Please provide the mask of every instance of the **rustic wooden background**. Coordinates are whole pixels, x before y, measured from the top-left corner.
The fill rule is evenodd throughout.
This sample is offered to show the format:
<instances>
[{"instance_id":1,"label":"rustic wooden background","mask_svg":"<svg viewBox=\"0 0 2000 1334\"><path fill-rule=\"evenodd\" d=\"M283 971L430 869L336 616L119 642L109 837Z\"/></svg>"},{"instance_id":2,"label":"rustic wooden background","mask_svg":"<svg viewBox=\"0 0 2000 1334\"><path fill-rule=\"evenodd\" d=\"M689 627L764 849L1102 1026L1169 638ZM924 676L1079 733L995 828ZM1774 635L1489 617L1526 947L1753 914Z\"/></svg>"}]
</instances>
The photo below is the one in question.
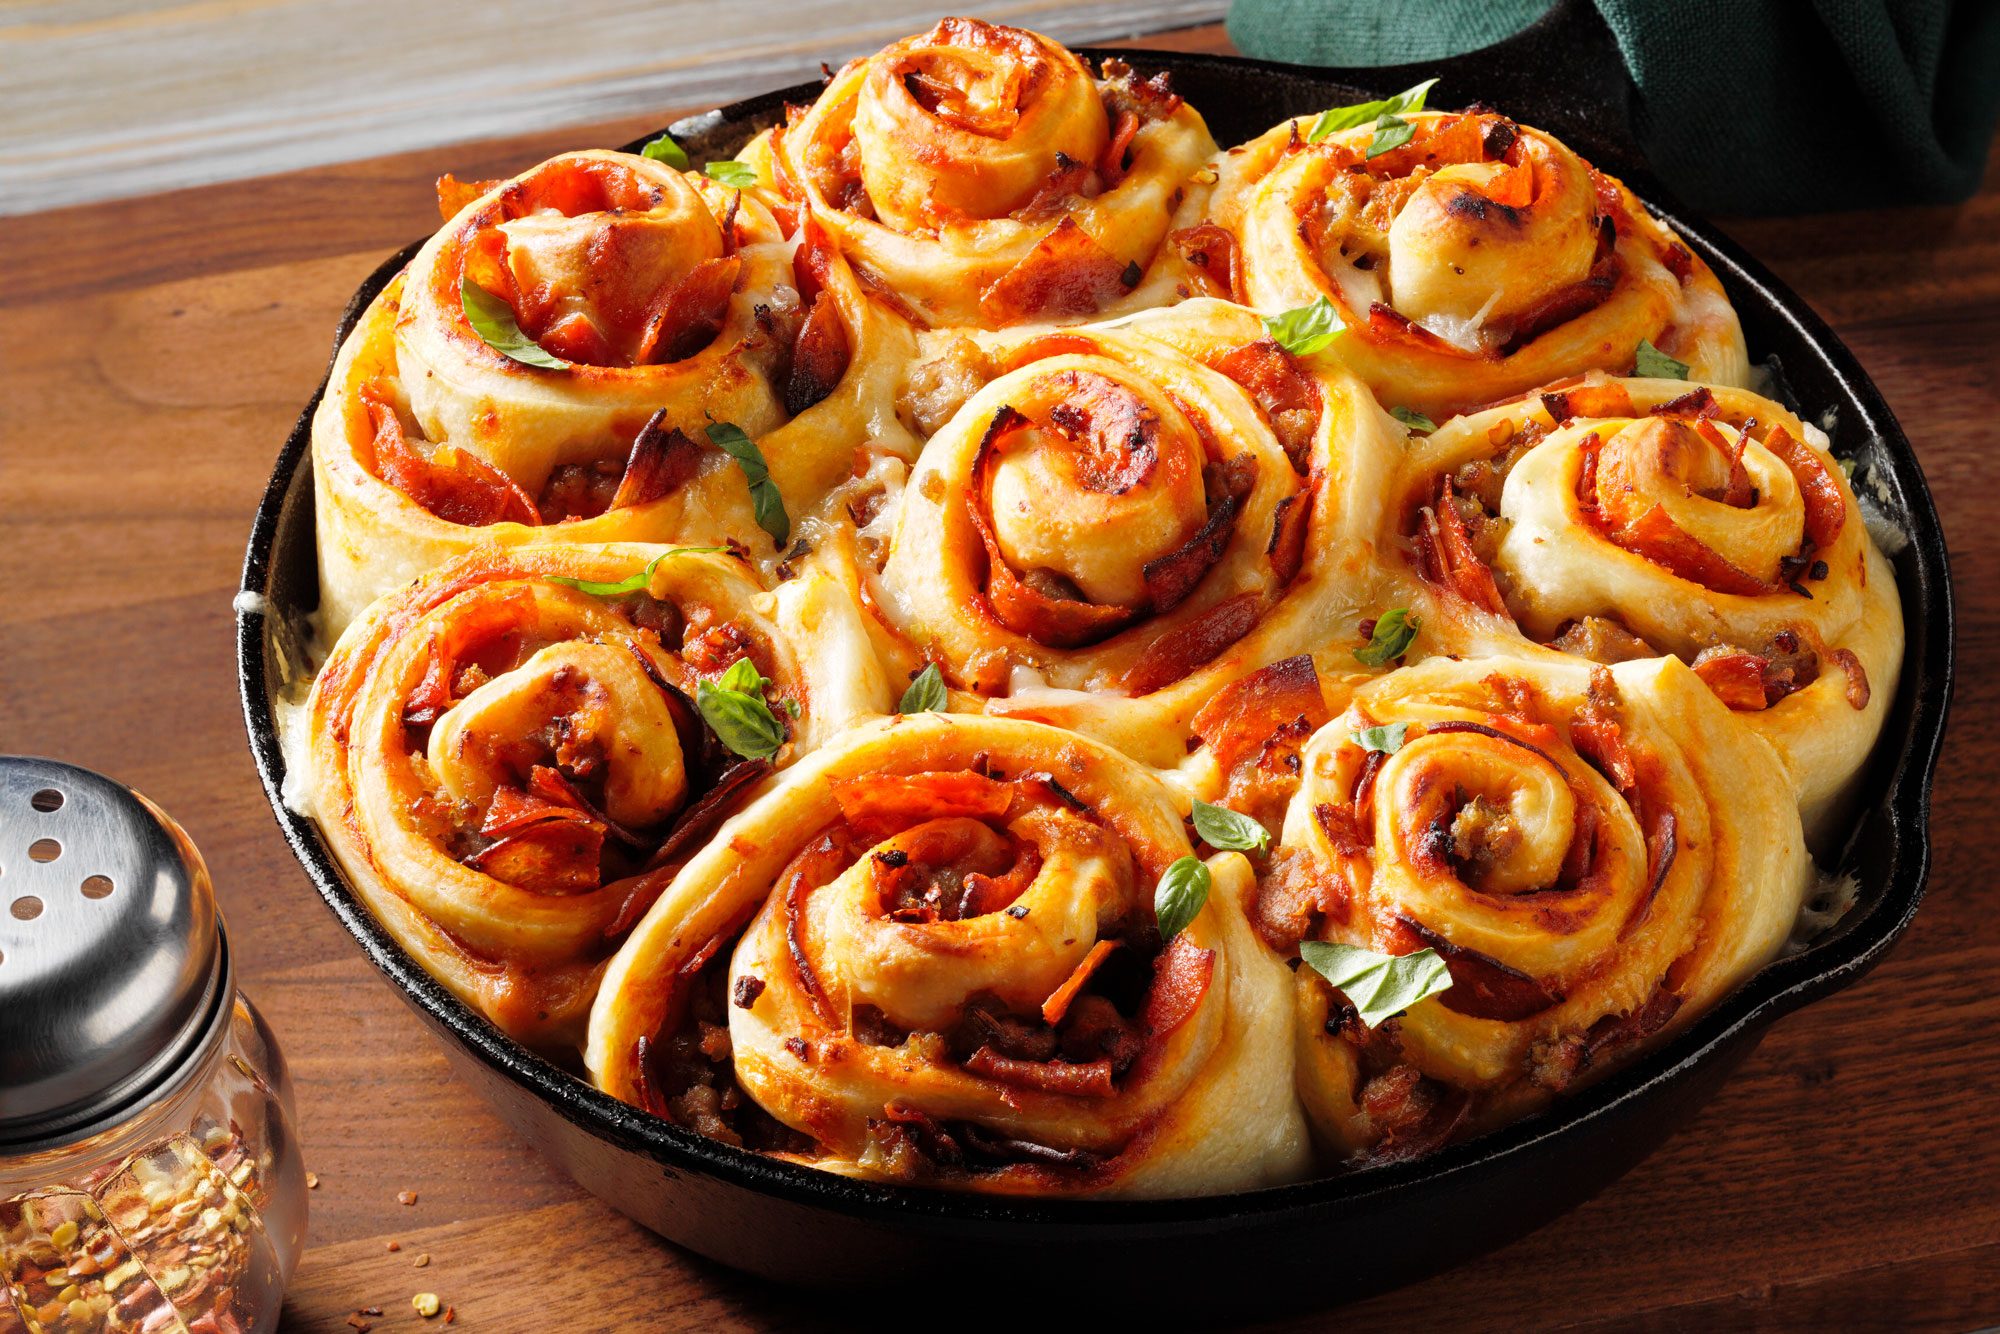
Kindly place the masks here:
<instances>
[{"instance_id":1,"label":"rustic wooden background","mask_svg":"<svg viewBox=\"0 0 2000 1334\"><path fill-rule=\"evenodd\" d=\"M298 169L429 146L732 100L744 91L796 83L823 60L838 64L934 22L934 0L408 0L0 0L0 215ZM1069 43L1083 43L1218 19L1227 0L982 0L982 17L1035 27Z\"/></svg>"},{"instance_id":2,"label":"rustic wooden background","mask_svg":"<svg viewBox=\"0 0 2000 1334\"><path fill-rule=\"evenodd\" d=\"M341 1332L357 1308L382 1307L377 1328L412 1327L411 1294L435 1290L469 1329L520 1330L802 1328L822 1322L824 1304L733 1275L664 1245L581 1192L528 1150L449 1074L439 1049L319 904L282 843L249 764L233 681L231 600L252 512L279 444L325 367L330 329L350 291L384 254L436 224L429 181L447 167L466 177L503 175L560 148L623 141L667 120L667 111L603 124L385 157L228 185L0 220L0 749L57 755L125 778L174 810L208 852L248 988L290 1052L309 1164L318 1173L309 1248L289 1299L287 1329ZM1969 205L1726 225L1831 320L1876 379L1922 456L1951 540L1961 613L1955 710L1937 793L1932 893L1909 938L1862 984L1781 1023L1706 1111L1628 1177L1567 1217L1479 1262L1341 1313L1347 1328L1728 1325L1967 1328L2000 1318L2000 1085L1991 1050L2000 1008L2000 885L1987 850L2000 794L2000 507L1988 490L2000 484L2000 169ZM1144 43L1224 50L1212 27ZM1299 1281L1337 1294L1341 1258Z\"/></svg>"}]
</instances>

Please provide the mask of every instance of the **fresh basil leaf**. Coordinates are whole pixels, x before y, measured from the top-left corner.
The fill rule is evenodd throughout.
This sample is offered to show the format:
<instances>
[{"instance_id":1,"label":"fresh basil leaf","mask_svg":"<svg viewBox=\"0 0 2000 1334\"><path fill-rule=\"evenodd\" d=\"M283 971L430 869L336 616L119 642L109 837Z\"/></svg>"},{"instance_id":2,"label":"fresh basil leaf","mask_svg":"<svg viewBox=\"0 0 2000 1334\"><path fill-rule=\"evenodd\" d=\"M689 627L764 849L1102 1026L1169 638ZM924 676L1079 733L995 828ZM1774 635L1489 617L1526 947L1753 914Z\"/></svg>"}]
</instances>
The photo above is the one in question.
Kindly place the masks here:
<instances>
[{"instance_id":1,"label":"fresh basil leaf","mask_svg":"<svg viewBox=\"0 0 2000 1334\"><path fill-rule=\"evenodd\" d=\"M1197 800L1193 804L1192 821L1198 835L1213 848L1244 851L1266 849L1271 837L1263 824L1253 818L1225 807Z\"/></svg>"},{"instance_id":2,"label":"fresh basil leaf","mask_svg":"<svg viewBox=\"0 0 2000 1334\"><path fill-rule=\"evenodd\" d=\"M790 538L790 524L781 493L770 479L767 465L757 445L736 424L711 422L706 429L709 440L737 462L749 486L757 523L772 539L782 549Z\"/></svg>"},{"instance_id":3,"label":"fresh basil leaf","mask_svg":"<svg viewBox=\"0 0 2000 1334\"><path fill-rule=\"evenodd\" d=\"M762 696L768 680L760 675L747 656L733 663L716 682L701 681L697 686L696 703L702 718L729 750L744 758L767 759L775 755L785 742L786 731Z\"/></svg>"},{"instance_id":4,"label":"fresh basil leaf","mask_svg":"<svg viewBox=\"0 0 2000 1334\"><path fill-rule=\"evenodd\" d=\"M1421 620L1406 608L1394 608L1377 618L1368 644L1354 651L1354 657L1365 665L1378 667L1386 665L1404 654L1415 639L1421 627Z\"/></svg>"},{"instance_id":5,"label":"fresh basil leaf","mask_svg":"<svg viewBox=\"0 0 2000 1334\"><path fill-rule=\"evenodd\" d=\"M663 162L674 169L684 171L689 169L690 163L686 153L670 134L663 133L645 144L641 150L641 157Z\"/></svg>"},{"instance_id":6,"label":"fresh basil leaf","mask_svg":"<svg viewBox=\"0 0 2000 1334\"><path fill-rule=\"evenodd\" d=\"M461 279L462 308L469 324L488 346L519 363L546 369L567 369L569 364L547 352L520 329L514 310L504 301L480 288L468 276Z\"/></svg>"},{"instance_id":7,"label":"fresh basil leaf","mask_svg":"<svg viewBox=\"0 0 2000 1334\"><path fill-rule=\"evenodd\" d=\"M753 186L757 183L757 173L749 164L736 160L720 160L705 164L704 172L708 177L733 188L741 189Z\"/></svg>"},{"instance_id":8,"label":"fresh basil leaf","mask_svg":"<svg viewBox=\"0 0 2000 1334\"><path fill-rule=\"evenodd\" d=\"M1289 353L1303 356L1319 351L1329 345L1344 327L1337 310L1326 297L1321 296L1310 305L1294 308L1273 316L1264 317L1262 322L1267 333Z\"/></svg>"},{"instance_id":9,"label":"fresh basil leaf","mask_svg":"<svg viewBox=\"0 0 2000 1334\"><path fill-rule=\"evenodd\" d=\"M933 711L942 712L946 710L947 692L938 664L931 662L910 683L901 697L897 709L898 714L910 714Z\"/></svg>"},{"instance_id":10,"label":"fresh basil leaf","mask_svg":"<svg viewBox=\"0 0 2000 1334\"><path fill-rule=\"evenodd\" d=\"M1365 154L1365 158L1372 159L1404 145L1413 137L1415 127L1409 122L1391 114L1383 114L1376 123L1376 128Z\"/></svg>"},{"instance_id":11,"label":"fresh basil leaf","mask_svg":"<svg viewBox=\"0 0 2000 1334\"><path fill-rule=\"evenodd\" d=\"M749 657L745 656L732 663L715 682L717 688L751 694L760 694L769 681L761 676Z\"/></svg>"},{"instance_id":12,"label":"fresh basil leaf","mask_svg":"<svg viewBox=\"0 0 2000 1334\"><path fill-rule=\"evenodd\" d=\"M1446 962L1430 947L1405 955L1388 955L1337 942L1306 941L1300 945L1301 959L1341 992L1356 1009L1363 1023L1371 1028L1403 1012L1420 1001L1446 991L1453 983Z\"/></svg>"},{"instance_id":13,"label":"fresh basil leaf","mask_svg":"<svg viewBox=\"0 0 2000 1334\"><path fill-rule=\"evenodd\" d=\"M1390 98L1331 109L1321 113L1306 136L1308 143L1317 143L1331 134L1375 122L1385 115L1393 116L1423 110L1428 92L1437 81L1434 77Z\"/></svg>"},{"instance_id":14,"label":"fresh basil leaf","mask_svg":"<svg viewBox=\"0 0 2000 1334\"><path fill-rule=\"evenodd\" d=\"M1170 941L1196 917L1206 902L1212 883L1211 873L1205 864L1195 856L1189 854L1172 863L1161 877L1155 896L1155 909L1162 941Z\"/></svg>"},{"instance_id":15,"label":"fresh basil leaf","mask_svg":"<svg viewBox=\"0 0 2000 1334\"><path fill-rule=\"evenodd\" d=\"M1642 339L1638 344L1635 355L1635 376L1645 378L1668 378L1682 380L1688 379L1689 366L1663 353L1647 339Z\"/></svg>"},{"instance_id":16,"label":"fresh basil leaf","mask_svg":"<svg viewBox=\"0 0 2000 1334\"><path fill-rule=\"evenodd\" d=\"M1379 725L1357 730L1351 734L1353 740L1365 750L1393 754L1400 750L1406 741L1409 724L1405 722Z\"/></svg>"},{"instance_id":17,"label":"fresh basil leaf","mask_svg":"<svg viewBox=\"0 0 2000 1334\"><path fill-rule=\"evenodd\" d=\"M1437 429L1435 422L1423 414L1407 407L1398 406L1391 409L1391 415L1398 421L1414 431L1433 432Z\"/></svg>"},{"instance_id":18,"label":"fresh basil leaf","mask_svg":"<svg viewBox=\"0 0 2000 1334\"><path fill-rule=\"evenodd\" d=\"M617 596L642 590L649 586L654 571L659 564L670 556L682 554L713 554L727 552L726 547L681 547L662 552L646 564L643 570L617 582L601 582L561 576L548 576L545 581L570 587L594 596Z\"/></svg>"}]
</instances>

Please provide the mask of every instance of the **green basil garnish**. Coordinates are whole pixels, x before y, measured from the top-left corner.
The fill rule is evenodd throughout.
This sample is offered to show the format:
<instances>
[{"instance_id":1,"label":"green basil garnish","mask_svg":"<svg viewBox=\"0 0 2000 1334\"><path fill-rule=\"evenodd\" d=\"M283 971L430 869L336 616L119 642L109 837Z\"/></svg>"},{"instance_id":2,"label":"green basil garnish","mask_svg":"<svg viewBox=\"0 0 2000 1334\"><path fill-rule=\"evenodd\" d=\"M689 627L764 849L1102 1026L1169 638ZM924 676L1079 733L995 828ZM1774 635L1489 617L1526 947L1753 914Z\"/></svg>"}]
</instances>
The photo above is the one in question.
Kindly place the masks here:
<instances>
[{"instance_id":1,"label":"green basil garnish","mask_svg":"<svg viewBox=\"0 0 2000 1334\"><path fill-rule=\"evenodd\" d=\"M1205 864L1195 856L1189 854L1172 863L1161 877L1155 896L1156 916L1163 941L1170 941L1196 917L1206 902L1212 883L1211 873Z\"/></svg>"},{"instance_id":2,"label":"green basil garnish","mask_svg":"<svg viewBox=\"0 0 2000 1334\"><path fill-rule=\"evenodd\" d=\"M1687 380L1690 366L1663 353L1647 339L1642 339L1638 344L1635 355L1635 375L1644 378L1665 378Z\"/></svg>"},{"instance_id":3,"label":"green basil garnish","mask_svg":"<svg viewBox=\"0 0 2000 1334\"><path fill-rule=\"evenodd\" d=\"M1387 99L1331 109L1320 114L1306 136L1308 143L1317 143L1334 133L1372 123L1379 125L1382 118L1423 110L1428 92L1437 81L1434 77Z\"/></svg>"},{"instance_id":4,"label":"green basil garnish","mask_svg":"<svg viewBox=\"0 0 2000 1334\"><path fill-rule=\"evenodd\" d=\"M1405 722L1379 725L1357 730L1351 734L1353 740L1365 750L1393 754L1400 750L1406 741L1409 724Z\"/></svg>"},{"instance_id":5,"label":"green basil garnish","mask_svg":"<svg viewBox=\"0 0 2000 1334\"><path fill-rule=\"evenodd\" d=\"M764 690L771 683L760 675L748 656L737 660L713 683L704 680L697 685L696 704L703 719L730 751L744 758L767 759L775 755L786 739L786 731L765 700Z\"/></svg>"},{"instance_id":6,"label":"green basil garnish","mask_svg":"<svg viewBox=\"0 0 2000 1334\"><path fill-rule=\"evenodd\" d=\"M549 369L566 370L569 364L547 352L520 329L514 310L504 301L479 287L467 276L462 278L461 289L462 308L469 324L487 345L518 363Z\"/></svg>"},{"instance_id":7,"label":"green basil garnish","mask_svg":"<svg viewBox=\"0 0 2000 1334\"><path fill-rule=\"evenodd\" d=\"M1434 950L1419 950L1414 954L1383 954L1334 940L1309 940L1298 946L1298 954L1314 972L1335 985L1371 1028L1452 986L1452 972Z\"/></svg>"},{"instance_id":8,"label":"green basil garnish","mask_svg":"<svg viewBox=\"0 0 2000 1334\"><path fill-rule=\"evenodd\" d=\"M1384 666L1403 655L1415 639L1421 627L1421 621L1406 608L1394 608L1377 618L1368 644L1353 651L1355 658L1366 665L1377 667Z\"/></svg>"},{"instance_id":9,"label":"green basil garnish","mask_svg":"<svg viewBox=\"0 0 2000 1334\"><path fill-rule=\"evenodd\" d=\"M947 692L939 667L934 662L926 666L910 683L901 697L897 709L898 714L910 714L933 711L942 712L946 710Z\"/></svg>"},{"instance_id":10,"label":"green basil garnish","mask_svg":"<svg viewBox=\"0 0 2000 1334\"><path fill-rule=\"evenodd\" d=\"M1391 415L1399 422L1414 431L1433 432L1437 429L1434 420L1408 407L1398 406L1391 409Z\"/></svg>"},{"instance_id":11,"label":"green basil garnish","mask_svg":"<svg viewBox=\"0 0 2000 1334\"><path fill-rule=\"evenodd\" d=\"M689 169L690 163L686 153L670 134L663 133L645 144L641 150L641 157L662 162L675 169L684 171Z\"/></svg>"},{"instance_id":12,"label":"green basil garnish","mask_svg":"<svg viewBox=\"0 0 2000 1334\"><path fill-rule=\"evenodd\" d=\"M779 548L784 548L790 534L790 523L781 494L770 479L767 465L757 445L736 424L712 422L706 429L708 440L736 460L748 483L757 522L773 539Z\"/></svg>"},{"instance_id":13,"label":"green basil garnish","mask_svg":"<svg viewBox=\"0 0 2000 1334\"><path fill-rule=\"evenodd\" d=\"M749 164L736 160L721 160L705 164L704 172L708 177L733 188L741 189L753 186L757 183L757 173Z\"/></svg>"},{"instance_id":14,"label":"green basil garnish","mask_svg":"<svg viewBox=\"0 0 2000 1334\"><path fill-rule=\"evenodd\" d=\"M1415 127L1409 122L1391 114L1384 114L1377 120L1375 132L1371 139L1365 154L1366 158L1371 159L1404 145L1413 137Z\"/></svg>"},{"instance_id":15,"label":"green basil garnish","mask_svg":"<svg viewBox=\"0 0 2000 1334\"><path fill-rule=\"evenodd\" d=\"M1303 356L1319 351L1329 345L1344 327L1337 310L1326 297L1321 296L1310 305L1294 308L1273 316L1264 317L1262 322L1267 333L1289 353Z\"/></svg>"},{"instance_id":16,"label":"green basil garnish","mask_svg":"<svg viewBox=\"0 0 2000 1334\"><path fill-rule=\"evenodd\" d=\"M668 557L681 554L714 554L727 552L727 547L676 547L661 553L648 562L641 571L616 582L591 581L563 576L547 576L545 581L571 587L590 595L611 597L639 591L647 588L657 566Z\"/></svg>"},{"instance_id":17,"label":"green basil garnish","mask_svg":"<svg viewBox=\"0 0 2000 1334\"><path fill-rule=\"evenodd\" d=\"M1371 1028L1448 989L1453 984L1447 965L1434 949L1426 948L1407 955L1389 955L1337 942L1304 941L1300 946L1301 959L1341 992L1356 1009L1363 1023Z\"/></svg>"},{"instance_id":18,"label":"green basil garnish","mask_svg":"<svg viewBox=\"0 0 2000 1334\"><path fill-rule=\"evenodd\" d=\"M1220 849L1245 851L1266 849L1270 840L1269 832L1259 821L1225 807L1197 800L1193 804L1192 821L1198 835L1211 846Z\"/></svg>"}]
</instances>

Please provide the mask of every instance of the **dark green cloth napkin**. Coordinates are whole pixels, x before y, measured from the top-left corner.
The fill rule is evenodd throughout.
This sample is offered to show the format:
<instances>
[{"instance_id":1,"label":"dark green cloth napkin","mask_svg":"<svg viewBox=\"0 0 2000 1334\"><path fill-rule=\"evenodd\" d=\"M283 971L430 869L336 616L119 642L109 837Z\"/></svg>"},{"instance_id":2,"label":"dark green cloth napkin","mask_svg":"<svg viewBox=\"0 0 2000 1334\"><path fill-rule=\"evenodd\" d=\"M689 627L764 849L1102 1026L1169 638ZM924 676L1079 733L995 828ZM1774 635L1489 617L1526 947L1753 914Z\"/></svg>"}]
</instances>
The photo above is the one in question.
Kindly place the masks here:
<instances>
[{"instance_id":1,"label":"dark green cloth napkin","mask_svg":"<svg viewBox=\"0 0 2000 1334\"><path fill-rule=\"evenodd\" d=\"M1965 199L1977 188L2000 111L2000 0L1593 0L1617 42L1638 91L1634 128L1654 170L1684 199L1709 212L1770 213ZM1477 49L1516 33L1550 9L1549 0L1235 0L1227 21L1230 37L1243 54L1291 63L1367 67L1432 60ZM1452 90L1441 85L1436 94L1441 105L1453 105Z\"/></svg>"}]
</instances>

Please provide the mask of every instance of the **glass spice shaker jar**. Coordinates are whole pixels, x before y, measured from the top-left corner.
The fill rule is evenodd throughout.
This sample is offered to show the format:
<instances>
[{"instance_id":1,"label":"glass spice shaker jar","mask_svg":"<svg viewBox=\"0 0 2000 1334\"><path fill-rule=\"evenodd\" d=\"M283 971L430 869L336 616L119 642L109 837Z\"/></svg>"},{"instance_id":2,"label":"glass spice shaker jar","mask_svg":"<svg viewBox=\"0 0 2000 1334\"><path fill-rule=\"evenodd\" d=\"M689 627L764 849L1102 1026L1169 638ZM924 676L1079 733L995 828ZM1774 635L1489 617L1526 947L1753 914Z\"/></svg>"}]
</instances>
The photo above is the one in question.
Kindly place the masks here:
<instances>
[{"instance_id":1,"label":"glass spice shaker jar","mask_svg":"<svg viewBox=\"0 0 2000 1334\"><path fill-rule=\"evenodd\" d=\"M228 945L205 864L184 830L148 800L102 775L48 760L0 755L0 1334L70 1334L99 1330L233 1334L272 1330L304 1239L306 1186L284 1061L263 1019L235 988Z\"/></svg>"}]
</instances>

